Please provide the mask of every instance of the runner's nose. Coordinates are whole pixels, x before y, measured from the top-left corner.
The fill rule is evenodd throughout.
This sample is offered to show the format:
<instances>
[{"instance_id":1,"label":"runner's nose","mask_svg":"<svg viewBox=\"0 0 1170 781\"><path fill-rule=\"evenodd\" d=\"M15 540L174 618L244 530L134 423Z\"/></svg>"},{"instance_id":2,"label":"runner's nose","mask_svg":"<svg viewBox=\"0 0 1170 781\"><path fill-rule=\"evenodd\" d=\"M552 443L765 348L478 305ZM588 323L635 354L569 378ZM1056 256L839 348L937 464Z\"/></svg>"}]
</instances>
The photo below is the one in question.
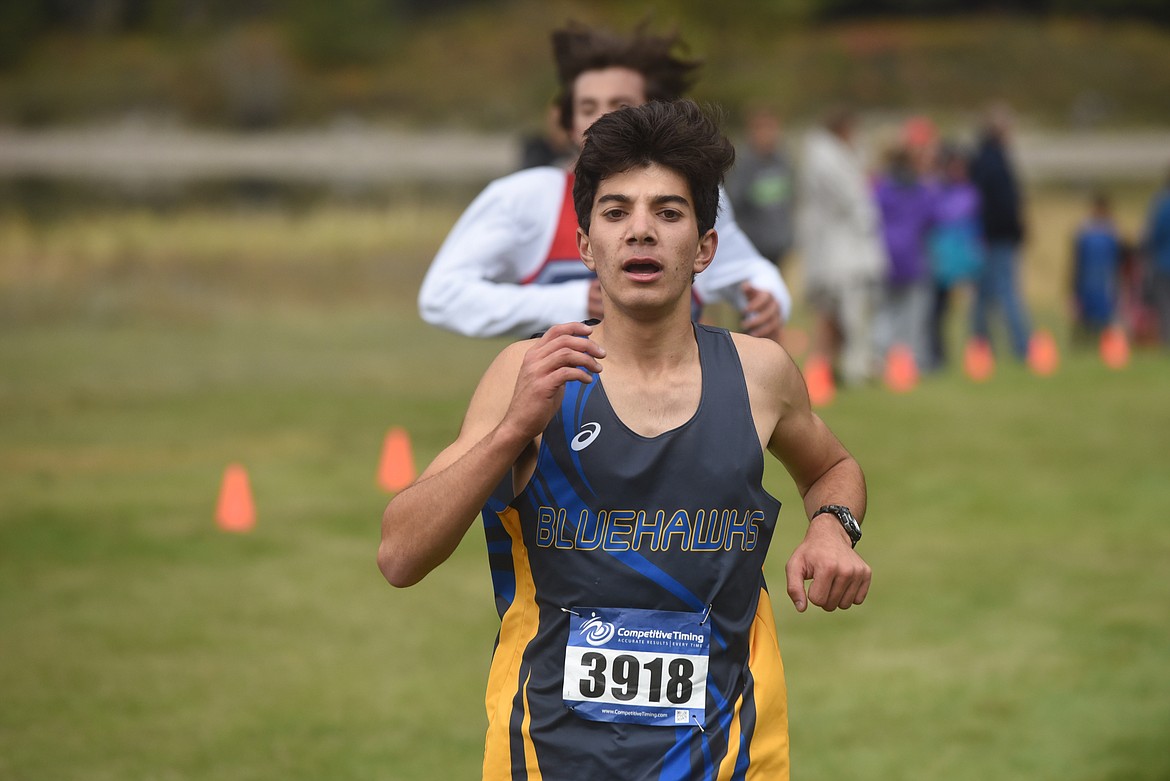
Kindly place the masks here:
<instances>
[{"instance_id":1,"label":"runner's nose","mask_svg":"<svg viewBox=\"0 0 1170 781\"><path fill-rule=\"evenodd\" d=\"M636 207L630 215L627 228L627 243L633 244L638 243L653 243L655 239L654 225L652 215L646 210Z\"/></svg>"}]
</instances>

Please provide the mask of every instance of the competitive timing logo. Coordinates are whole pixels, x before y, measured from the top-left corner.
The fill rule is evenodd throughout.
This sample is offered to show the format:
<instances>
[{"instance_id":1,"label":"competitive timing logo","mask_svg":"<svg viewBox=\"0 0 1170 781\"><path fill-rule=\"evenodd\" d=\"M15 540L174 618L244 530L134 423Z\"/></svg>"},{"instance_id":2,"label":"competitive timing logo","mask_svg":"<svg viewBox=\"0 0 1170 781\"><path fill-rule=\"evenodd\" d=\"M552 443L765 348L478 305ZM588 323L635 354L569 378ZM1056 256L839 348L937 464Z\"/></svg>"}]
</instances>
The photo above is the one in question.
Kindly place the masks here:
<instances>
[{"instance_id":1,"label":"competitive timing logo","mask_svg":"<svg viewBox=\"0 0 1170 781\"><path fill-rule=\"evenodd\" d=\"M576 436L570 441L570 446L573 451L578 452L583 450L595 441L601 431L601 424L593 421L582 425L580 430Z\"/></svg>"},{"instance_id":2,"label":"competitive timing logo","mask_svg":"<svg viewBox=\"0 0 1170 781\"><path fill-rule=\"evenodd\" d=\"M602 620L595 613L580 625L579 632L590 646L599 646L604 645L612 639L615 633L615 628L613 624Z\"/></svg>"}]
</instances>

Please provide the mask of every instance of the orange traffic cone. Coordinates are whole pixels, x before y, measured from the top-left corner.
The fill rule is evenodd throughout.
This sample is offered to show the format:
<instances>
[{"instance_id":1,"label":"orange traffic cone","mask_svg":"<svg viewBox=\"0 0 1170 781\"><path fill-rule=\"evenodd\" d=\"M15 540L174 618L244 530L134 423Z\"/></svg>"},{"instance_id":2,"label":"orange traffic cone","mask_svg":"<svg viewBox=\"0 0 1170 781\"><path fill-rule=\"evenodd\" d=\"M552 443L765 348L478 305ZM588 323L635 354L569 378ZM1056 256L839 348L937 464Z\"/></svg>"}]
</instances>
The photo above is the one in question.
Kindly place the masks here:
<instances>
[{"instance_id":1,"label":"orange traffic cone","mask_svg":"<svg viewBox=\"0 0 1170 781\"><path fill-rule=\"evenodd\" d=\"M1027 359L1028 364L1033 373L1039 376L1048 376L1054 374L1059 365L1059 352L1055 341L1051 333L1044 329L1038 329L1033 335L1029 344Z\"/></svg>"},{"instance_id":2,"label":"orange traffic cone","mask_svg":"<svg viewBox=\"0 0 1170 781\"><path fill-rule=\"evenodd\" d=\"M1101 359L1108 368L1119 370L1128 365L1130 354L1129 343L1125 332L1120 326L1110 326L1103 331L1100 338L1099 349Z\"/></svg>"},{"instance_id":3,"label":"orange traffic cone","mask_svg":"<svg viewBox=\"0 0 1170 781\"><path fill-rule=\"evenodd\" d=\"M913 353L910 348L902 344L896 344L888 350L884 374L885 385L892 391L899 393L905 393L914 389L918 381L918 369Z\"/></svg>"},{"instance_id":4,"label":"orange traffic cone","mask_svg":"<svg viewBox=\"0 0 1170 781\"><path fill-rule=\"evenodd\" d=\"M242 465L233 463L226 468L223 477L216 512L216 521L221 530L233 532L248 532L254 528L256 521L255 508L247 472Z\"/></svg>"},{"instance_id":5,"label":"orange traffic cone","mask_svg":"<svg viewBox=\"0 0 1170 781\"><path fill-rule=\"evenodd\" d=\"M832 403L836 392L832 369L828 360L823 357L814 355L807 360L804 367L804 376L811 404L815 407L823 407Z\"/></svg>"},{"instance_id":6,"label":"orange traffic cone","mask_svg":"<svg viewBox=\"0 0 1170 781\"><path fill-rule=\"evenodd\" d=\"M391 427L385 438L378 470L378 483L381 488L392 493L398 492L411 484L417 476L409 436L405 430L399 427Z\"/></svg>"},{"instance_id":7,"label":"orange traffic cone","mask_svg":"<svg viewBox=\"0 0 1170 781\"><path fill-rule=\"evenodd\" d=\"M964 371L973 382L983 382L991 378L995 369L995 359L989 343L985 338L973 337L967 341L964 352Z\"/></svg>"}]
</instances>

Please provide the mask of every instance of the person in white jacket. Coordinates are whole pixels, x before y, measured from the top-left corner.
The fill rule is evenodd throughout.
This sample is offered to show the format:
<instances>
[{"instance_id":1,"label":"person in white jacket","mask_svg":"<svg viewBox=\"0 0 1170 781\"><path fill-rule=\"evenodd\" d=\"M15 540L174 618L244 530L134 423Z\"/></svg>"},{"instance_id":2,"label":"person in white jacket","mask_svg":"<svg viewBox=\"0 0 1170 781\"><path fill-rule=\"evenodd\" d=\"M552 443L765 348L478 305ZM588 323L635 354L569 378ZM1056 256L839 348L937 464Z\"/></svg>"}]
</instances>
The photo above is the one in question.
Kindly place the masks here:
<instances>
[{"instance_id":1,"label":"person in white jacket","mask_svg":"<svg viewBox=\"0 0 1170 781\"><path fill-rule=\"evenodd\" d=\"M599 286L578 255L570 173L562 168L543 166L520 171L492 182L463 213L440 248L425 277L419 293L419 312L426 322L465 335L479 337L527 337L556 323L603 317ZM572 23L551 35L561 92L558 103L563 124L579 149L586 129L601 115L624 106L681 97L691 86L699 61L683 59L672 53L679 42L677 36L651 36L640 26L628 37ZM724 301L741 312L743 331L779 341L782 327L791 312L792 296L774 264L761 255L735 222L725 193L721 191L718 254L708 270L694 281L694 314L708 301Z\"/></svg>"},{"instance_id":2,"label":"person in white jacket","mask_svg":"<svg viewBox=\"0 0 1170 781\"><path fill-rule=\"evenodd\" d=\"M815 353L829 360L845 384L857 384L868 380L875 370L871 326L887 263L876 202L862 162L853 145L854 116L846 109L832 111L823 127L815 128L806 136L801 172L798 212L798 239L805 266L806 295L817 316L813 347Z\"/></svg>"}]
</instances>

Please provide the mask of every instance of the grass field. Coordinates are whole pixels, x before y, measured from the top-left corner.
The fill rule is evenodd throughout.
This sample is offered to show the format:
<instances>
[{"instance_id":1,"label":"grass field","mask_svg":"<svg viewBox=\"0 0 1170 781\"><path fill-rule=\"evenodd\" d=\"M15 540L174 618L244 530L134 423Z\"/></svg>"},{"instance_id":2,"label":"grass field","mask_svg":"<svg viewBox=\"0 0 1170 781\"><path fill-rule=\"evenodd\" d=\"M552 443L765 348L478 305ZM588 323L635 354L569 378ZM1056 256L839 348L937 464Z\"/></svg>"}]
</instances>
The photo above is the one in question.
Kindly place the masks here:
<instances>
[{"instance_id":1,"label":"grass field","mask_svg":"<svg viewBox=\"0 0 1170 781\"><path fill-rule=\"evenodd\" d=\"M80 214L41 224L0 216L0 779L7 781L167 779L393 779L402 781L476 778L482 749L484 680L496 624L481 536L475 528L452 559L413 590L395 591L383 582L373 562L384 495L374 481L381 439L391 424L408 427L421 466L454 435L470 390L498 345L438 332L419 323L412 303L425 263L457 212L453 205L409 201L385 210L324 208L288 216L246 212ZM1059 374L1042 380L1007 364L984 386L951 374L931 378L908 396L873 388L844 393L822 414L866 467L872 497L863 552L876 571L869 601L848 613L797 615L777 588L777 615L789 680L795 779L1162 781L1170 778L1170 577L1169 359L1139 351L1126 371L1109 371L1090 353L1065 352ZM1037 197L1027 287L1041 321L1061 331L1062 253L1081 204L1074 192ZM249 469L260 519L249 535L218 532L212 517L222 471L236 460ZM767 574L776 587L804 524L794 492L780 469L772 469L767 486L786 503ZM1143 192L1121 199L1123 224L1136 226Z\"/></svg>"}]
</instances>

